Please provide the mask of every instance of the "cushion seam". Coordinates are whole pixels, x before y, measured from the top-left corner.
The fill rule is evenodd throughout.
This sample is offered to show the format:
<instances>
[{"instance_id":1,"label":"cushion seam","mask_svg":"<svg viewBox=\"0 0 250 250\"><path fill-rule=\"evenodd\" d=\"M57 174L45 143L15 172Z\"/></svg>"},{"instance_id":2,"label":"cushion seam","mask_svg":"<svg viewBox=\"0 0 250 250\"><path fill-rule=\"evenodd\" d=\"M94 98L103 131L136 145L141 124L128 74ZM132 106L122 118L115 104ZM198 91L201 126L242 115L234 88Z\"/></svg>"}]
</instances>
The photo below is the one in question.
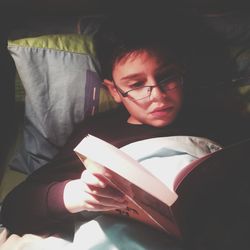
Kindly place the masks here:
<instances>
[{"instance_id":1,"label":"cushion seam","mask_svg":"<svg viewBox=\"0 0 250 250\"><path fill-rule=\"evenodd\" d=\"M10 48L21 48L32 49L47 50L62 52L77 54L82 55L86 55L93 56L93 54L91 53L85 52L81 52L69 51L61 49L49 48L37 47L33 47L18 45L9 45L7 46L8 50Z\"/></svg>"}]
</instances>

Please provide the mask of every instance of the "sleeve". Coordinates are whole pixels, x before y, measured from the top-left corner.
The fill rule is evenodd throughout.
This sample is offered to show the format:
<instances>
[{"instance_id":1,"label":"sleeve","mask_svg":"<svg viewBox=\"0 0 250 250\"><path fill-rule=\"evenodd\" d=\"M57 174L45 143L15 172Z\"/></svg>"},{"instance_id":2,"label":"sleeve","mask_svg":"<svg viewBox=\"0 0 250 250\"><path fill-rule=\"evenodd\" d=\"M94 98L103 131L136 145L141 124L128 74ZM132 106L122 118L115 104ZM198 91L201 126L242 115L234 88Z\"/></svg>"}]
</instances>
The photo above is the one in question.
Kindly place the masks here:
<instances>
[{"instance_id":1,"label":"sleeve","mask_svg":"<svg viewBox=\"0 0 250 250\"><path fill-rule=\"evenodd\" d=\"M39 234L48 233L53 230L74 221L74 220L77 215L69 212L64 206L63 195L65 185L71 180L80 178L81 174L84 169L83 165L73 150L78 143L89 133L99 136L107 134L107 126L105 126L105 120L109 124L113 124L113 120L103 114L100 118L94 118L85 121L77 127L67 143L61 150L54 160L35 171L23 182L13 189L6 197L3 202L1 212L1 217L2 223L11 233L15 233L21 235L25 233L34 233ZM110 134L114 134L112 128L110 130Z\"/></svg>"},{"instance_id":2,"label":"sleeve","mask_svg":"<svg viewBox=\"0 0 250 250\"><path fill-rule=\"evenodd\" d=\"M84 136L85 132L76 133L62 149L60 153L49 163L41 167L30 175L20 184L15 187L4 199L1 210L1 223L12 233L21 235L25 233L34 233L39 234L48 233L58 227L58 225L64 223L68 224L70 221L74 220L75 214L69 213L67 209L65 208L63 200L63 195L65 184L71 180L80 178L81 174L84 169L84 167L79 159L73 151L74 148Z\"/></svg>"}]
</instances>

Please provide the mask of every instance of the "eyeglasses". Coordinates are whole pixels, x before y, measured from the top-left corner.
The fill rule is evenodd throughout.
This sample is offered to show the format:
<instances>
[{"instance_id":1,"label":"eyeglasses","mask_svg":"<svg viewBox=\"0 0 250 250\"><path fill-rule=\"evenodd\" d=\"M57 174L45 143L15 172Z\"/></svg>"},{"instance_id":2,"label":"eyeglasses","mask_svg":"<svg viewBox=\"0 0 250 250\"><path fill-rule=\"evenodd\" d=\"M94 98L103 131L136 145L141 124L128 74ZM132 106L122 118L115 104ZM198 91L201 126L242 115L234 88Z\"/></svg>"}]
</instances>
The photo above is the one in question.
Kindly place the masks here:
<instances>
[{"instance_id":1,"label":"eyeglasses","mask_svg":"<svg viewBox=\"0 0 250 250\"><path fill-rule=\"evenodd\" d=\"M160 80L157 84L158 85L150 86L142 86L131 89L125 92L120 88L118 87L114 81L113 82L116 88L123 97L128 97L134 100L140 100L148 97L151 95L153 88L157 87L164 93L168 92L173 91L182 86L183 82L183 76L181 75L172 75Z\"/></svg>"}]
</instances>

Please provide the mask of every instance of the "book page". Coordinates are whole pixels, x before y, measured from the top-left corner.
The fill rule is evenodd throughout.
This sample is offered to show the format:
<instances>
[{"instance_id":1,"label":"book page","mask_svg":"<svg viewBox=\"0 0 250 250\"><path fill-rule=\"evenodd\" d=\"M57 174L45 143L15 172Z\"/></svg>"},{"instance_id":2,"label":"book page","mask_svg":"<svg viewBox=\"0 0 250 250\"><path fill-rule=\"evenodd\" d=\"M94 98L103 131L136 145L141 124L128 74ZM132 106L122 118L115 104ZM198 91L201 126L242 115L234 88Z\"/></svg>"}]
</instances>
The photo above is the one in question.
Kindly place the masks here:
<instances>
[{"instance_id":1,"label":"book page","mask_svg":"<svg viewBox=\"0 0 250 250\"><path fill-rule=\"evenodd\" d=\"M120 149L130 155L134 159L138 161L141 165L160 180L173 191L175 191L175 186L176 180L180 181L184 179L187 174L193 169L189 167L190 163L199 159L211 153L221 149L221 146L210 140L205 138L200 137L186 136L171 136L169 137L160 137L148 139L143 140L128 144Z\"/></svg>"},{"instance_id":2,"label":"book page","mask_svg":"<svg viewBox=\"0 0 250 250\"><path fill-rule=\"evenodd\" d=\"M154 197L160 200L168 206L170 206L175 202L177 198L177 194L173 191L157 178L153 175L134 159L124 152L110 144L100 139L93 136L89 135L82 140L77 146L74 150L79 156L86 157L106 167L124 178L133 184L140 188Z\"/></svg>"},{"instance_id":3,"label":"book page","mask_svg":"<svg viewBox=\"0 0 250 250\"><path fill-rule=\"evenodd\" d=\"M86 167L88 170L95 173L99 173L103 176L108 176L105 178L109 181L110 185L114 187L120 191L125 194L128 204L125 209L117 209L109 211L105 211L104 213L113 214L121 216L125 216L130 218L135 219L155 227L179 238L181 237L181 234L175 220L170 207L142 189L132 183L111 170L99 164L87 164ZM80 155L78 155L82 161L86 160Z\"/></svg>"}]
</instances>

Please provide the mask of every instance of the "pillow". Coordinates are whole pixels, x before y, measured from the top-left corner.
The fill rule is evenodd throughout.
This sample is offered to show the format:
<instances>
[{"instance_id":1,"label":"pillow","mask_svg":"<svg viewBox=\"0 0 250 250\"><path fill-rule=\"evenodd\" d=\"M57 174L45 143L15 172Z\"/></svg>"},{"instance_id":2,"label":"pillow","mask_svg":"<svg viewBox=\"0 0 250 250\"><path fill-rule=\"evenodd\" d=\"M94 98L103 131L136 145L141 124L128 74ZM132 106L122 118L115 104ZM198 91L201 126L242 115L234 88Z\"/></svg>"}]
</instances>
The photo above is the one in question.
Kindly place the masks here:
<instances>
[{"instance_id":1,"label":"pillow","mask_svg":"<svg viewBox=\"0 0 250 250\"><path fill-rule=\"evenodd\" d=\"M111 97L102 86L98 71L98 62L95 58L95 52L91 36L84 34L80 35L76 34L66 34L62 35L51 35L20 39L8 42L8 49L15 63L17 70L25 91L25 107L23 137L18 150L10 164L11 168L29 174L51 160L65 143L75 126L87 116L115 107L116 105Z\"/></svg>"}]
</instances>

